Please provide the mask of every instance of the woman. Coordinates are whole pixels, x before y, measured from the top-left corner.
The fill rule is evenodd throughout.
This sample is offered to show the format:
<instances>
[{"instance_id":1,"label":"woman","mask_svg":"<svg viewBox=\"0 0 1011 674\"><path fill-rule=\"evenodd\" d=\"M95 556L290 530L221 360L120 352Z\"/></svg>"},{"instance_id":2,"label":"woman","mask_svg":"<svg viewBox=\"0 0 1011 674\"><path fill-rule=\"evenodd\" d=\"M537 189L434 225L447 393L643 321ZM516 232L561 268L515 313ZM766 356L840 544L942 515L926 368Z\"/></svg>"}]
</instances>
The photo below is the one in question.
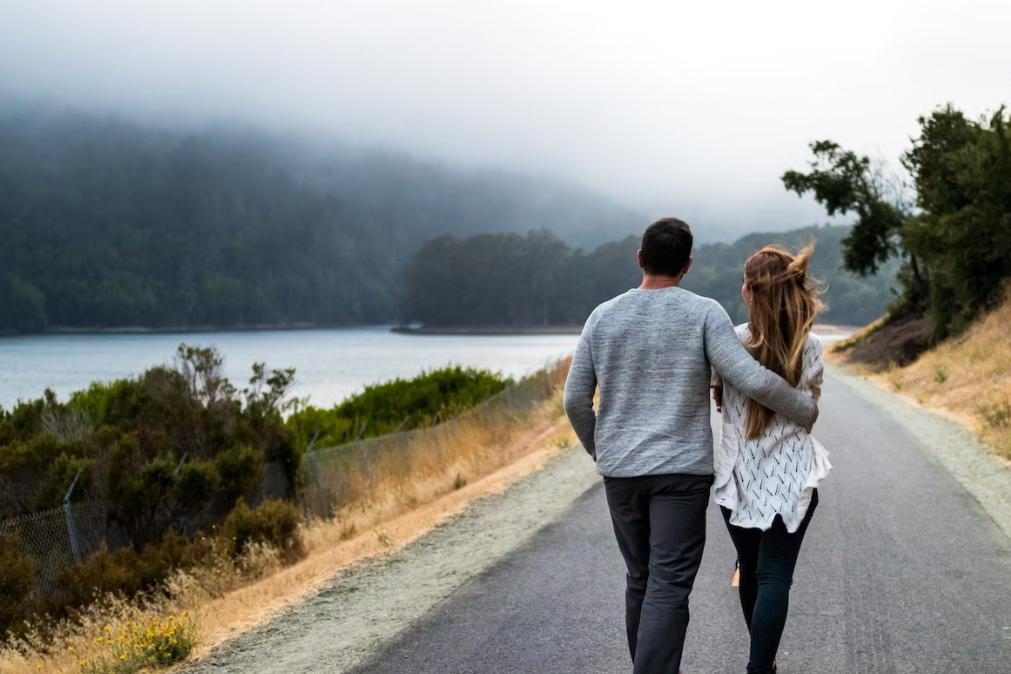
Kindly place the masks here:
<instances>
[{"instance_id":1,"label":"woman","mask_svg":"<svg viewBox=\"0 0 1011 674\"><path fill-rule=\"evenodd\" d=\"M777 651L786 620L793 573L805 533L819 501L817 486L830 470L827 452L805 429L740 394L732 386L714 380L714 399L723 415L722 440L716 454L715 501L719 504L738 555L740 600L751 640L748 674L775 672ZM768 245L746 261L742 295L749 312L749 322L736 328L740 339L760 363L784 377L787 381L818 399L823 377L822 344L810 330L821 307L818 290L807 272L813 247L809 245L795 256L783 249Z\"/></svg>"}]
</instances>

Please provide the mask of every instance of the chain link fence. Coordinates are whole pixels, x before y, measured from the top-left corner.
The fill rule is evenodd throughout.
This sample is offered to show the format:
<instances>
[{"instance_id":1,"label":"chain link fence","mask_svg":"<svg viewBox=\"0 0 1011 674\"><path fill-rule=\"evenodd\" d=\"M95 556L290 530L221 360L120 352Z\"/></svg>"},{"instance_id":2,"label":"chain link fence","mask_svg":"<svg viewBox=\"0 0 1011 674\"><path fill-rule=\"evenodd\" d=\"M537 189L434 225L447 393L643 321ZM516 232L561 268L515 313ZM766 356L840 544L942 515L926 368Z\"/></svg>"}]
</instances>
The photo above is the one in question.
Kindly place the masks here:
<instances>
[{"instance_id":1,"label":"chain link fence","mask_svg":"<svg viewBox=\"0 0 1011 674\"><path fill-rule=\"evenodd\" d=\"M61 507L20 516L0 522L0 540L6 542L17 541L22 553L31 557L37 565L36 582L36 591L46 593L54 590L60 572L96 551L106 539L107 528L107 505L103 500L77 503L67 503Z\"/></svg>"},{"instance_id":2,"label":"chain link fence","mask_svg":"<svg viewBox=\"0 0 1011 674\"><path fill-rule=\"evenodd\" d=\"M509 444L512 438L522 432L534 413L555 396L564 381L565 367L557 365L522 380L458 416L435 426L381 436L328 448L312 449L304 455L299 470L302 487L299 498L306 513L311 516L328 517L340 509L368 497L438 474L472 460L498 465L506 463L515 449ZM105 501L70 502L68 493L64 506L0 521L0 544L16 543L36 564L36 592L47 593L55 590L62 571L92 554L109 541L108 505Z\"/></svg>"},{"instance_id":3,"label":"chain link fence","mask_svg":"<svg viewBox=\"0 0 1011 674\"><path fill-rule=\"evenodd\" d=\"M311 449L304 455L300 468L302 504L308 515L328 518L343 508L377 495L386 493L478 460L488 465L503 465L517 449L511 441L525 430L533 415L555 397L563 383L567 367L557 364L520 381L460 415L438 425L370 438L327 448Z\"/></svg>"}]
</instances>

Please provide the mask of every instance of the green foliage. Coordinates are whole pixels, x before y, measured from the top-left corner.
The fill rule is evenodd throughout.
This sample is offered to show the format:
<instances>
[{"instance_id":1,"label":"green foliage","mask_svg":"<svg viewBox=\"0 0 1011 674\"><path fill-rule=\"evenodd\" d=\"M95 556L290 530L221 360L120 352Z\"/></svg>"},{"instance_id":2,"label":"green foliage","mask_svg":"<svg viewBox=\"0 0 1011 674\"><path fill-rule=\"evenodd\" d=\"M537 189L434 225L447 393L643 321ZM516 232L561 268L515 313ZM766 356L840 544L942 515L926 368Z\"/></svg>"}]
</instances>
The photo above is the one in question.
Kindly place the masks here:
<instances>
[{"instance_id":1,"label":"green foliage","mask_svg":"<svg viewBox=\"0 0 1011 674\"><path fill-rule=\"evenodd\" d=\"M4 276L0 275L0 317L6 317L6 321L0 322L0 331L5 330L20 332L36 332L44 330L47 326L48 319L46 305L45 294L35 285L17 276L8 275Z\"/></svg>"},{"instance_id":2,"label":"green foliage","mask_svg":"<svg viewBox=\"0 0 1011 674\"><path fill-rule=\"evenodd\" d=\"M137 546L156 541L172 526L191 532L223 518L237 496L257 497L266 462L279 461L289 470L290 492L294 487L294 469L298 458L293 439L282 418L293 377L292 370L270 370L257 363L248 387L239 391L221 375L221 357L212 350L181 345L175 368L155 367L136 378L96 384L73 394L65 404L50 396L16 406L11 412L0 411L0 514L0 518L58 506L71 482L80 471L73 500L101 499L109 503L110 523Z\"/></svg>"},{"instance_id":3,"label":"green foliage","mask_svg":"<svg viewBox=\"0 0 1011 674\"><path fill-rule=\"evenodd\" d=\"M981 311L993 307L1000 298L1004 281L1011 276L1011 134L1003 107L987 119L974 122L948 104L919 119L920 133L901 160L915 181L916 209L907 206L901 193L872 168L870 160L845 150L828 140L811 144L814 158L807 173L788 171L782 176L785 187L800 194L811 192L830 214L853 212L857 217L851 236L845 241L845 266L861 274L872 272L883 262L896 256L903 261L898 275L904 291L896 311L930 315L935 341L962 331Z\"/></svg>"},{"instance_id":4,"label":"green foliage","mask_svg":"<svg viewBox=\"0 0 1011 674\"><path fill-rule=\"evenodd\" d=\"M267 500L252 509L241 498L221 526L221 533L228 553L236 558L248 550L251 544L266 544L279 551L285 561L292 561L302 556L303 550L298 528L301 521L301 514L298 508L290 503L278 500Z\"/></svg>"},{"instance_id":5,"label":"green foliage","mask_svg":"<svg viewBox=\"0 0 1011 674\"><path fill-rule=\"evenodd\" d=\"M236 445L214 457L213 466L218 476L217 481L226 492L241 495L250 494L259 484L262 476L263 464L263 455L248 445Z\"/></svg>"},{"instance_id":6,"label":"green foliage","mask_svg":"<svg viewBox=\"0 0 1011 674\"><path fill-rule=\"evenodd\" d=\"M482 235L464 239L441 237L425 244L407 268L404 316L431 326L468 326L523 327L553 325L580 325L596 305L638 284L641 274L633 256L640 243L637 236L601 246L589 252L570 248L546 232L533 232L524 238L516 234ZM841 270L843 239L852 233L848 227L810 227L789 232L751 234L731 244L700 245L694 252L696 263L685 279L684 287L719 300L738 322L746 316L740 296L740 281L745 260L763 245L775 242L797 248L813 239L818 242L813 263L814 273L827 283L829 310L823 319L843 324L864 324L878 317L893 298L890 286L897 265L883 264L880 274L866 278Z\"/></svg>"},{"instance_id":7,"label":"green foliage","mask_svg":"<svg viewBox=\"0 0 1011 674\"><path fill-rule=\"evenodd\" d=\"M253 509L246 504L265 497L262 485L266 462L290 464L292 476L300 457L295 443L320 430L336 443L353 434L371 435L436 423L471 407L502 390L510 381L487 371L450 367L374 386L328 410L305 408L284 421L293 372L255 365L247 387L238 390L220 374L221 358L215 351L181 345L175 368L155 367L136 378L95 385L73 394L68 403L60 403L51 393L0 414L0 519L58 505L71 481L80 473L73 500L101 500L108 504L105 523L109 541L119 542L119 549L103 548L58 574L53 591L35 592L38 564L11 539L0 540L0 633L33 611L60 618L107 592L131 594L157 589L174 570L190 568L218 554L239 557L255 544L275 547L287 562L304 553L299 535L300 511L293 503L268 499ZM287 493L296 492L293 477Z\"/></svg>"},{"instance_id":8,"label":"green foliage","mask_svg":"<svg viewBox=\"0 0 1011 674\"><path fill-rule=\"evenodd\" d=\"M21 550L20 541L14 536L0 536L0 599L0 636L10 627L25 618L31 605L31 594L34 587L37 564L32 558Z\"/></svg>"},{"instance_id":9,"label":"green foliage","mask_svg":"<svg viewBox=\"0 0 1011 674\"><path fill-rule=\"evenodd\" d=\"M511 381L496 374L483 370L452 366L430 371L408 380L399 379L367 387L360 393L327 410L311 407L297 411L289 418L288 425L295 433L303 446L318 432L317 447L337 445L360 438L372 437L396 431L408 430L438 423L478 404L504 389Z\"/></svg>"},{"instance_id":10,"label":"green foliage","mask_svg":"<svg viewBox=\"0 0 1011 674\"><path fill-rule=\"evenodd\" d=\"M900 239L905 215L900 207L889 202L890 187L878 172L874 170L868 157L860 157L830 141L816 141L810 146L815 158L810 164L810 172L806 174L789 170L781 177L787 189L801 195L811 191L817 200L824 205L829 215L856 213L857 220L844 244L844 262L847 268L861 275L873 274L900 250Z\"/></svg>"},{"instance_id":11,"label":"green foliage","mask_svg":"<svg viewBox=\"0 0 1011 674\"><path fill-rule=\"evenodd\" d=\"M0 551L0 590L9 591L12 604L0 609L0 631L24 618L32 610L55 617L65 616L69 610L87 605L100 595L117 593L129 596L159 588L174 571L188 569L207 562L215 555L225 554L237 559L255 543L275 548L285 562L293 562L304 553L298 529L301 519L300 511L291 503L269 500L252 509L240 498L215 533L188 538L170 529L158 540L142 546L128 546L112 551L104 546L84 560L63 570L58 577L56 591L29 601L35 578L35 561L17 552L17 546L4 544Z\"/></svg>"},{"instance_id":12,"label":"green foliage","mask_svg":"<svg viewBox=\"0 0 1011 674\"><path fill-rule=\"evenodd\" d=\"M201 507L204 503L208 494L218 493L221 489L221 475L215 463L210 461L194 461L188 462L181 466L176 483L177 492L182 507L191 510L195 510Z\"/></svg>"},{"instance_id":13,"label":"green foliage","mask_svg":"<svg viewBox=\"0 0 1011 674\"><path fill-rule=\"evenodd\" d=\"M998 429L1008 428L1011 424L1011 405L1006 401L992 403L983 403L978 406L978 410L979 414L987 425L991 428Z\"/></svg>"}]
</instances>

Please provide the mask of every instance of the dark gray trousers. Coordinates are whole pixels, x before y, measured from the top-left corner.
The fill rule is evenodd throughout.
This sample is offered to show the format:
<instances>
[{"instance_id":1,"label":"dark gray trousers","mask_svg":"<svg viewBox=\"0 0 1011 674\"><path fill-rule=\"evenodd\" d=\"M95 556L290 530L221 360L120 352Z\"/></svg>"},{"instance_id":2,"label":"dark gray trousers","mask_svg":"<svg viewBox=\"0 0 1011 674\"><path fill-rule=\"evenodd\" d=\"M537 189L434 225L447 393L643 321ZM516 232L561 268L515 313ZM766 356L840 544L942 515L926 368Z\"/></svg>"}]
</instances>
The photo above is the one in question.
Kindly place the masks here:
<instances>
[{"instance_id":1,"label":"dark gray trousers","mask_svg":"<svg viewBox=\"0 0 1011 674\"><path fill-rule=\"evenodd\" d=\"M689 616L689 596L702 559L706 532L706 513L713 476L673 474L623 478L605 478L605 489L616 538L627 567L626 602L626 628L634 674L678 674Z\"/></svg>"}]
</instances>

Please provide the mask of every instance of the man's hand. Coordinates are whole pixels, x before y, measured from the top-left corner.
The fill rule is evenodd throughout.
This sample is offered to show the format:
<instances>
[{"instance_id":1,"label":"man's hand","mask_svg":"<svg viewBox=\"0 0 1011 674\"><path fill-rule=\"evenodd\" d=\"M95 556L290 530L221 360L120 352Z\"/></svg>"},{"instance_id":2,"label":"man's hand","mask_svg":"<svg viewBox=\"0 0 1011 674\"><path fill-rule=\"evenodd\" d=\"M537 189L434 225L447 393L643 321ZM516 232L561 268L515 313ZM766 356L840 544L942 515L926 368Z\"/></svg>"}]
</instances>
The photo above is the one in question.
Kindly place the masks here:
<instances>
[{"instance_id":1,"label":"man's hand","mask_svg":"<svg viewBox=\"0 0 1011 674\"><path fill-rule=\"evenodd\" d=\"M811 433L815 424L816 423L820 413L820 408L816 405L815 407L814 416L809 426L807 426L805 430L809 433ZM817 402L818 398L816 395L815 399Z\"/></svg>"}]
</instances>

